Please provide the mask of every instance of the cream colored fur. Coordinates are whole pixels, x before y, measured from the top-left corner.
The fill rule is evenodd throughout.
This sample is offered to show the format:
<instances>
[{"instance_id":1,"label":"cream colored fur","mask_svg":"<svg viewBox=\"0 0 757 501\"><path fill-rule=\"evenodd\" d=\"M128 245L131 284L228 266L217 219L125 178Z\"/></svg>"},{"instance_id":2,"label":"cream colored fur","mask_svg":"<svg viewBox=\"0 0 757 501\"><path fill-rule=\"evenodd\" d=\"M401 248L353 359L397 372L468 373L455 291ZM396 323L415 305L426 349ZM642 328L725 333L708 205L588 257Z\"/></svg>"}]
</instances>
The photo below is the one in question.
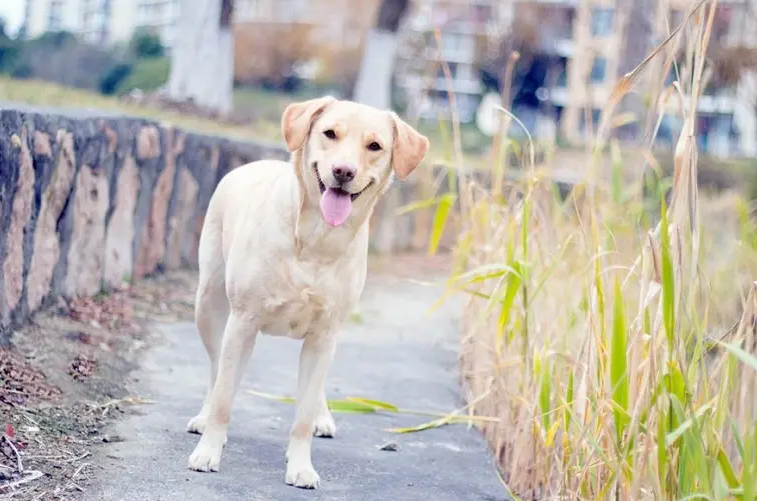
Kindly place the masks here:
<instances>
[{"instance_id":1,"label":"cream colored fur","mask_svg":"<svg viewBox=\"0 0 757 501\"><path fill-rule=\"evenodd\" d=\"M320 480L311 462L312 435L333 437L336 425L326 403L324 383L334 352L339 326L357 304L366 279L369 217L379 197L386 190L394 174L402 180L423 160L429 141L393 114L355 103L326 97L290 105L283 115L282 128L291 156L290 162L262 160L235 169L221 180L209 204L199 244L200 276L196 299L196 324L210 359L210 385L200 413L189 422L188 431L203 434L189 460L189 469L200 471L218 471L226 438L233 399L259 332L303 340L299 369L296 415L287 450L286 483L304 488L317 488ZM321 181L327 188L337 186L333 168L342 165L354 166L354 179L340 186L347 192L357 194L350 217L340 226L329 226L319 208Z\"/></svg>"}]
</instances>

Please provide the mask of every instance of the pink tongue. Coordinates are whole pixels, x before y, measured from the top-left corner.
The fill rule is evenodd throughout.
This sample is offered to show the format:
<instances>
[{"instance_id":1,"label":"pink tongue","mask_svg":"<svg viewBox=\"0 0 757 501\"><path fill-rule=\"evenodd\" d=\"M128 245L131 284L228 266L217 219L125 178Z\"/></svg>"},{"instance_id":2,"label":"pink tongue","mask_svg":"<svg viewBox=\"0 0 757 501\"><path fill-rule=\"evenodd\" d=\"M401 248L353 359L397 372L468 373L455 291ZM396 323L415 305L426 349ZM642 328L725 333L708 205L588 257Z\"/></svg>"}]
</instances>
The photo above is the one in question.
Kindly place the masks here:
<instances>
[{"instance_id":1,"label":"pink tongue","mask_svg":"<svg viewBox=\"0 0 757 501\"><path fill-rule=\"evenodd\" d=\"M341 190L330 188L323 192L320 202L320 207L325 221L332 226L340 226L345 222L351 213L352 205L351 195Z\"/></svg>"}]
</instances>

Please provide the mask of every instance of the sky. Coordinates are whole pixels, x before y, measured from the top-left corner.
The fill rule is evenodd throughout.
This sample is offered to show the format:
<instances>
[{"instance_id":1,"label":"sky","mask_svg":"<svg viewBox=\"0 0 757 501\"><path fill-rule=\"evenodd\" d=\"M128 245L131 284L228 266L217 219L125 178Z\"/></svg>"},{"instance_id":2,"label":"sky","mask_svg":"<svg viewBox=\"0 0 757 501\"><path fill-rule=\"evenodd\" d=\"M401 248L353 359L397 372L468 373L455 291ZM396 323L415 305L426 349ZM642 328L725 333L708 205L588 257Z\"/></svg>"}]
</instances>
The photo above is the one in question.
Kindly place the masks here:
<instances>
[{"instance_id":1,"label":"sky","mask_svg":"<svg viewBox=\"0 0 757 501\"><path fill-rule=\"evenodd\" d=\"M16 34L22 23L25 7L25 0L0 0L0 17L5 19L8 32L12 37Z\"/></svg>"}]
</instances>

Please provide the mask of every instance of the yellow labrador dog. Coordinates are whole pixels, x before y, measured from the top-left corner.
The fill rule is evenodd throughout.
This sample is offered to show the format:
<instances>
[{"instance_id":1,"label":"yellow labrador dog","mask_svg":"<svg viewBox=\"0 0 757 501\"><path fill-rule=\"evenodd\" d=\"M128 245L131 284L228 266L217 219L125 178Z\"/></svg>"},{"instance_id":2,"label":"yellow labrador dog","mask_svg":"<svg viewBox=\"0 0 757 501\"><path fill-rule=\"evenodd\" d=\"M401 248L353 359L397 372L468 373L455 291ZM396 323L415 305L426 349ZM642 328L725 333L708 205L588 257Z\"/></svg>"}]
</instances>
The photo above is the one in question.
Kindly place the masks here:
<instances>
[{"instance_id":1,"label":"yellow labrador dog","mask_svg":"<svg viewBox=\"0 0 757 501\"><path fill-rule=\"evenodd\" d=\"M326 403L324 382L333 357L338 329L358 301L366 281L369 215L395 175L404 180L423 160L430 142L393 113L328 96L290 105L282 116L283 135L291 155L290 163L270 160L256 161L231 171L220 182L210 202L199 242L199 284L196 297L196 324L210 359L210 385L200 413L189 422L187 431L203 434L188 461L190 470L218 471L226 438L232 402L259 332L303 340L299 368L296 417L291 430L287 451L286 484L304 488L317 488L320 480L311 462L312 435L332 437L336 426Z\"/></svg>"}]
</instances>

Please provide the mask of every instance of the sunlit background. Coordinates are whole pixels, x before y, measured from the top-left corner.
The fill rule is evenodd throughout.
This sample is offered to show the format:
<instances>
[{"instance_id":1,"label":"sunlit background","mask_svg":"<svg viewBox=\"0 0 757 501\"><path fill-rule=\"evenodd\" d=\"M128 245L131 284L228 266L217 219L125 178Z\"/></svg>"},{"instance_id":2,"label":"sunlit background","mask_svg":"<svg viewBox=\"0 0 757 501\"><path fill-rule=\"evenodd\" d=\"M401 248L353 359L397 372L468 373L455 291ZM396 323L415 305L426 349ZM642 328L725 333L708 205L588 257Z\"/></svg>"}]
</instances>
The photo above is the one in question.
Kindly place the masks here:
<instances>
[{"instance_id":1,"label":"sunlit background","mask_svg":"<svg viewBox=\"0 0 757 501\"><path fill-rule=\"evenodd\" d=\"M132 99L153 108L160 107L160 100L144 97L164 89L162 96L183 102L190 96L199 107L219 110L223 121L250 128L243 132L276 138L275 122L285 101L326 92L382 106L392 106L433 134L440 120L458 119L462 125L465 152L484 154L496 129L496 108L505 92L509 106L534 137L563 146L584 144L590 136L618 78L632 69L683 20L693 2L686 0L553 0L549 1L467 0L236 0L223 3L233 40L227 48L209 48L211 39L192 28L192 16L182 16L181 8L218 16L219 6L209 10L198 0L4 0L0 6L4 29L0 39L0 72L14 80L33 79L85 90L94 94ZM757 155L757 124L754 69L757 33L752 0L721 0L710 46L712 63L698 111L697 136L700 153L721 158ZM623 101L621 110L633 113L633 121L614 132L625 142L639 141L649 131L645 119L659 104L672 108L659 125L655 147L671 147L680 132L681 120L675 102L657 103L651 83ZM172 69L171 59L193 40L202 41L206 55L186 57L222 59L233 52L233 65L223 68L199 65ZM218 89L180 91L169 79L186 79L189 71L218 82ZM513 51L520 53L509 86L503 85L507 63ZM224 81L233 76L235 88L233 100L217 97ZM26 100L6 82L1 98ZM677 77L675 65L662 83L669 84ZM84 97L78 93L76 98L57 97L73 103ZM44 96L32 95L27 100L42 101Z\"/></svg>"}]
</instances>

